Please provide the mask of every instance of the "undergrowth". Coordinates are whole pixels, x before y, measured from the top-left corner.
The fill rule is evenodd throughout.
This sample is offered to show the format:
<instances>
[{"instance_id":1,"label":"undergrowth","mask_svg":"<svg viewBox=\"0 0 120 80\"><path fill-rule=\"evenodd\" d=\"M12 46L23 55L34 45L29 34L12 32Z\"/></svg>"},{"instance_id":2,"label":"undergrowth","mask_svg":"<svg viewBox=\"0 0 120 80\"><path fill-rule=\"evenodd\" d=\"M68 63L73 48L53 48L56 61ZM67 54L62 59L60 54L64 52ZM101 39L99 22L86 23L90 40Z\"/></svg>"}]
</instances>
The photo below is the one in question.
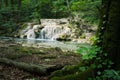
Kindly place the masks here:
<instances>
[{"instance_id":1,"label":"undergrowth","mask_svg":"<svg viewBox=\"0 0 120 80\"><path fill-rule=\"evenodd\" d=\"M60 70L53 72L50 78L52 80L120 80L120 71L113 69L112 66L114 64L110 59L109 61L107 53L103 53L100 47L95 46L91 46L89 47L81 47L77 50L78 52L78 54L82 55L82 59L83 61L79 64L75 66L67 66L65 67L61 70Z\"/></svg>"}]
</instances>

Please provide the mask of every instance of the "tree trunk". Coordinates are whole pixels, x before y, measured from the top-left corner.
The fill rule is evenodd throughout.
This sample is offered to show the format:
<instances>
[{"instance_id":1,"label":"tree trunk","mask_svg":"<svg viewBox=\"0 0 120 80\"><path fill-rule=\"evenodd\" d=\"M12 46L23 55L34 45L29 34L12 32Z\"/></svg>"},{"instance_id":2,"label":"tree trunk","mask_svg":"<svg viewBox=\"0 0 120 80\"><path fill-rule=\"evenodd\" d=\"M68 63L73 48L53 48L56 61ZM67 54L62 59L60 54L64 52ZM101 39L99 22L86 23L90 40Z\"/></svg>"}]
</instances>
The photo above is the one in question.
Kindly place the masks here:
<instances>
[{"instance_id":1,"label":"tree trunk","mask_svg":"<svg viewBox=\"0 0 120 80\"><path fill-rule=\"evenodd\" d=\"M1 0L0 3L0 10L2 8L3 4L3 0Z\"/></svg>"},{"instance_id":2,"label":"tree trunk","mask_svg":"<svg viewBox=\"0 0 120 80\"><path fill-rule=\"evenodd\" d=\"M15 0L11 0L10 4L11 2L11 7L13 10L14 1Z\"/></svg>"},{"instance_id":3,"label":"tree trunk","mask_svg":"<svg viewBox=\"0 0 120 80\"><path fill-rule=\"evenodd\" d=\"M113 61L115 65L114 67L120 66L120 58L119 60L120 52L120 34L119 32L120 28L119 24L120 26L120 0L103 0L102 3L102 10L103 12L101 13L102 17L101 16L100 26L98 30L98 34L100 41L97 45L101 47L102 47L103 52L105 52L102 54L107 53L108 53L108 58Z\"/></svg>"},{"instance_id":4,"label":"tree trunk","mask_svg":"<svg viewBox=\"0 0 120 80\"><path fill-rule=\"evenodd\" d=\"M70 14L68 14L70 17L71 13L70 6L70 1L68 0L66 0L68 12Z\"/></svg>"},{"instance_id":5,"label":"tree trunk","mask_svg":"<svg viewBox=\"0 0 120 80\"><path fill-rule=\"evenodd\" d=\"M5 6L8 7L8 0L5 0Z\"/></svg>"},{"instance_id":6,"label":"tree trunk","mask_svg":"<svg viewBox=\"0 0 120 80\"><path fill-rule=\"evenodd\" d=\"M21 0L18 0L18 9L20 9L21 5Z\"/></svg>"},{"instance_id":7,"label":"tree trunk","mask_svg":"<svg viewBox=\"0 0 120 80\"><path fill-rule=\"evenodd\" d=\"M2 4L0 1L0 9L3 7L1 6Z\"/></svg>"}]
</instances>

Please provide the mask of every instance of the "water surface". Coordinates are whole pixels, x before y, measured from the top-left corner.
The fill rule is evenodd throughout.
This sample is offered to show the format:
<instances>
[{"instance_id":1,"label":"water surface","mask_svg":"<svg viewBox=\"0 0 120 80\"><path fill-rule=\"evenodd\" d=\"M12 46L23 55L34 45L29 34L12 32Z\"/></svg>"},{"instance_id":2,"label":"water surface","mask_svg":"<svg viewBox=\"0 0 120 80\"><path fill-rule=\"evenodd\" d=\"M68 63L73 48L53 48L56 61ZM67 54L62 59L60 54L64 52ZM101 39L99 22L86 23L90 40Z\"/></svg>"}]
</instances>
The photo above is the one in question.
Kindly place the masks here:
<instances>
[{"instance_id":1,"label":"water surface","mask_svg":"<svg viewBox=\"0 0 120 80\"><path fill-rule=\"evenodd\" d=\"M69 41L60 42L60 41L45 39L24 39L18 38L4 37L0 37L1 40L5 40L14 41L15 43L19 43L23 45L24 46L35 47L39 48L42 47L46 47L47 48L52 47L53 48L58 47L64 50L74 51L78 49L79 47L84 46L90 46L90 44L86 43L80 43Z\"/></svg>"}]
</instances>

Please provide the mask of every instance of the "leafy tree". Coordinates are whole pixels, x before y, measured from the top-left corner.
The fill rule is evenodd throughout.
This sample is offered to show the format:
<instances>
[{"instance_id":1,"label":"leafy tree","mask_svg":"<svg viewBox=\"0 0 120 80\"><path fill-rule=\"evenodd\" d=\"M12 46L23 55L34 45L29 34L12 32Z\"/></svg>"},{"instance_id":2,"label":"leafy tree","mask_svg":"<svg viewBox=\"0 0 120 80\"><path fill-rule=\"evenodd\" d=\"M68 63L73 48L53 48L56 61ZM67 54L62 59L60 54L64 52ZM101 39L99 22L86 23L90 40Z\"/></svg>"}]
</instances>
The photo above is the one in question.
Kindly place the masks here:
<instances>
[{"instance_id":1,"label":"leafy tree","mask_svg":"<svg viewBox=\"0 0 120 80\"><path fill-rule=\"evenodd\" d=\"M92 1L94 0L1 0L0 5L1 3L0 8L0 15L1 17L0 21L1 25L0 27L3 28L2 25L3 25L10 21L16 24L20 24L27 21L27 22L32 20L35 19L40 23L40 18L62 18L69 17L73 14L71 13L77 13L82 16L83 19L85 19L92 22L95 20L97 20L98 16L98 15L95 14L97 13L94 13L95 6L98 5L100 0ZM91 7L89 10L89 6L91 6ZM94 3L95 5L94 7L93 5ZM76 6L79 5L80 7ZM82 15L81 14L82 12Z\"/></svg>"},{"instance_id":2,"label":"leafy tree","mask_svg":"<svg viewBox=\"0 0 120 80\"><path fill-rule=\"evenodd\" d=\"M99 13L97 7L101 5L101 0L94 0L96 1L88 0L77 0L79 1L72 2L71 9L75 14L75 15L78 14L80 18L84 19L84 20L93 24L94 22L95 24L99 22L98 18L99 20Z\"/></svg>"},{"instance_id":3,"label":"leafy tree","mask_svg":"<svg viewBox=\"0 0 120 80\"><path fill-rule=\"evenodd\" d=\"M57 1L53 1L52 5L53 3L53 7L52 11L54 14L56 18L64 17L68 17L69 15L69 10L70 12L69 8L70 9L69 1L67 0L55 0Z\"/></svg>"}]
</instances>

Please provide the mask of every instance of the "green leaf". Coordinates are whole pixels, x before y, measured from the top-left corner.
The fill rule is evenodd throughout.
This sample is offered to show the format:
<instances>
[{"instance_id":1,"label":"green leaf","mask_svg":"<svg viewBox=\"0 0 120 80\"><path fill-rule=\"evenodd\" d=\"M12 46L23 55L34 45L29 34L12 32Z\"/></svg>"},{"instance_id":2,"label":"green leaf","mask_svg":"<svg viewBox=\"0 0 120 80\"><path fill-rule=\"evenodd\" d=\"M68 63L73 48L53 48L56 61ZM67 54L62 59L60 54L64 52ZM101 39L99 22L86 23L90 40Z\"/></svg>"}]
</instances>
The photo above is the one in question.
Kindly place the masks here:
<instances>
[{"instance_id":1,"label":"green leaf","mask_svg":"<svg viewBox=\"0 0 120 80\"><path fill-rule=\"evenodd\" d=\"M99 75L101 75L101 72L99 71L96 73Z\"/></svg>"},{"instance_id":2,"label":"green leaf","mask_svg":"<svg viewBox=\"0 0 120 80\"><path fill-rule=\"evenodd\" d=\"M79 70L83 72L84 71L86 70L86 67L80 67Z\"/></svg>"},{"instance_id":3,"label":"green leaf","mask_svg":"<svg viewBox=\"0 0 120 80\"><path fill-rule=\"evenodd\" d=\"M96 65L95 64L91 64L91 68L96 68Z\"/></svg>"},{"instance_id":4,"label":"green leaf","mask_svg":"<svg viewBox=\"0 0 120 80\"><path fill-rule=\"evenodd\" d=\"M102 68L102 65L100 64L98 64L97 68Z\"/></svg>"}]
</instances>

